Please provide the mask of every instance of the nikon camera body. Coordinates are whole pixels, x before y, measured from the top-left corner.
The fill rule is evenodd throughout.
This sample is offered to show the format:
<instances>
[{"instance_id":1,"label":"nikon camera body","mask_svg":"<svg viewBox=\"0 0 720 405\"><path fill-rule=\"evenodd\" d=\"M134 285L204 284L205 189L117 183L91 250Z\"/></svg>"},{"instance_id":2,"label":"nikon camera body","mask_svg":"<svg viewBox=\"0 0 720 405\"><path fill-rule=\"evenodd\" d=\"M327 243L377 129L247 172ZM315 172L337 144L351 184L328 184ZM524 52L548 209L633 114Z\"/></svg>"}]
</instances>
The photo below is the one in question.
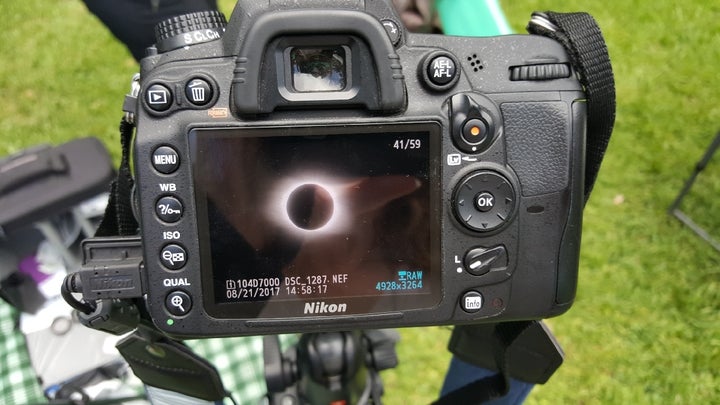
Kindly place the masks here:
<instances>
[{"instance_id":1,"label":"nikon camera body","mask_svg":"<svg viewBox=\"0 0 720 405\"><path fill-rule=\"evenodd\" d=\"M135 114L137 130L134 146L137 210L144 252L143 290L150 315L158 328L175 337L204 337L487 322L545 318L569 309L575 296L582 217L585 125L585 96L562 46L551 39L530 35L476 38L407 33L389 1L265 1L241 0L226 25L223 15L213 12L184 15L159 25L157 43L141 63L140 88Z\"/></svg>"}]
</instances>

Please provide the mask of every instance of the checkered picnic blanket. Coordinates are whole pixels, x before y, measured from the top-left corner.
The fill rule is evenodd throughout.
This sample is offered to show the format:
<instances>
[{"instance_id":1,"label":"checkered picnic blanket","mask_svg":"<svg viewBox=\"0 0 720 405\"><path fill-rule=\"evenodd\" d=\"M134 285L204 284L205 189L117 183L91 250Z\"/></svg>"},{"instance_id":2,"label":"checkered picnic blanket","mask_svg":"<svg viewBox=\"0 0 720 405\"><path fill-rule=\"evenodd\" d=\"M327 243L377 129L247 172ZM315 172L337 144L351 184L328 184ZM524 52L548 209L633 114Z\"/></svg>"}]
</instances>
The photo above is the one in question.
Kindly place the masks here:
<instances>
[{"instance_id":1,"label":"checkered picnic blanket","mask_svg":"<svg viewBox=\"0 0 720 405\"><path fill-rule=\"evenodd\" d=\"M186 342L194 351L215 365L220 374L226 389L230 392L239 404L257 404L266 392L264 376L262 337L235 338L195 340ZM32 366L26 346L24 337L17 327L19 313L12 307L0 299L0 403L6 405L46 404L47 402ZM298 339L292 335L280 336L282 348L287 348Z\"/></svg>"},{"instance_id":2,"label":"checkered picnic blanket","mask_svg":"<svg viewBox=\"0 0 720 405\"><path fill-rule=\"evenodd\" d=\"M0 402L7 404L35 404L47 402L43 394L32 366L26 346L24 337L17 327L18 319L18 312L4 301L0 300Z\"/></svg>"}]
</instances>

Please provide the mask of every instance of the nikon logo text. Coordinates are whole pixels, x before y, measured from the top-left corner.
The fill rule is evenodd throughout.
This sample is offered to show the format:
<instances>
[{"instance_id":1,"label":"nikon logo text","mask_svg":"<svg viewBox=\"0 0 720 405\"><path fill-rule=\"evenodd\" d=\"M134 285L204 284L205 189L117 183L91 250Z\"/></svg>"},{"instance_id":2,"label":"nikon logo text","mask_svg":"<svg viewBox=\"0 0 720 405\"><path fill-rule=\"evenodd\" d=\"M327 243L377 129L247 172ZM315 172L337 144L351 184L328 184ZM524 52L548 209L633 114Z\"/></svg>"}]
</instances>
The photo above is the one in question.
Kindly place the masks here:
<instances>
[{"instance_id":1,"label":"nikon logo text","mask_svg":"<svg viewBox=\"0 0 720 405\"><path fill-rule=\"evenodd\" d=\"M345 313L347 310L347 303L335 304L328 304L324 302L312 302L310 303L306 303L304 309L304 314L326 314Z\"/></svg>"},{"instance_id":2,"label":"nikon logo text","mask_svg":"<svg viewBox=\"0 0 720 405\"><path fill-rule=\"evenodd\" d=\"M93 291L125 290L134 288L134 284L132 279L130 278L119 276L114 277L94 277L90 279L90 285Z\"/></svg>"}]
</instances>

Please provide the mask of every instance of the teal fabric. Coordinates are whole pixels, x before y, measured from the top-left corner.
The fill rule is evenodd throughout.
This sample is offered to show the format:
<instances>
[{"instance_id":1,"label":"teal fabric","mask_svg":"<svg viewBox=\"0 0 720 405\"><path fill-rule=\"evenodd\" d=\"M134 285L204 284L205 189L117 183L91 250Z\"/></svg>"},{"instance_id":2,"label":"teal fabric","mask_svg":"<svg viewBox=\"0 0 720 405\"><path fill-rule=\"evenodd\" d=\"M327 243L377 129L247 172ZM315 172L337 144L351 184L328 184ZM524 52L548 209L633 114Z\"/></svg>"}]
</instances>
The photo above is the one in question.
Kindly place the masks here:
<instances>
[{"instance_id":1,"label":"teal fabric","mask_svg":"<svg viewBox=\"0 0 720 405\"><path fill-rule=\"evenodd\" d=\"M446 35L471 36L487 36L506 35L512 32L498 3L497 0L436 0L436 6L443 26L443 30Z\"/></svg>"}]
</instances>

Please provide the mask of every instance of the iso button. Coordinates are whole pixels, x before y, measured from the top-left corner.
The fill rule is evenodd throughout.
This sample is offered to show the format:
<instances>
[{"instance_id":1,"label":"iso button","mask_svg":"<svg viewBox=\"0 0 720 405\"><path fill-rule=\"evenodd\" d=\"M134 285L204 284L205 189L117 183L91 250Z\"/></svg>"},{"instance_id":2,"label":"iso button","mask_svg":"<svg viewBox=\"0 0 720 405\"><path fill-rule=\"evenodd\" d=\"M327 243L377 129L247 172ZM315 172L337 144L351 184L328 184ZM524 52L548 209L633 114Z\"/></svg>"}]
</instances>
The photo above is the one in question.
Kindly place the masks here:
<instances>
[{"instance_id":1,"label":"iso button","mask_svg":"<svg viewBox=\"0 0 720 405\"><path fill-rule=\"evenodd\" d=\"M171 270L178 270L184 267L186 263L187 259L187 255L185 249L181 246L177 244L169 244L162 249L160 253L160 258L162 265Z\"/></svg>"}]
</instances>

